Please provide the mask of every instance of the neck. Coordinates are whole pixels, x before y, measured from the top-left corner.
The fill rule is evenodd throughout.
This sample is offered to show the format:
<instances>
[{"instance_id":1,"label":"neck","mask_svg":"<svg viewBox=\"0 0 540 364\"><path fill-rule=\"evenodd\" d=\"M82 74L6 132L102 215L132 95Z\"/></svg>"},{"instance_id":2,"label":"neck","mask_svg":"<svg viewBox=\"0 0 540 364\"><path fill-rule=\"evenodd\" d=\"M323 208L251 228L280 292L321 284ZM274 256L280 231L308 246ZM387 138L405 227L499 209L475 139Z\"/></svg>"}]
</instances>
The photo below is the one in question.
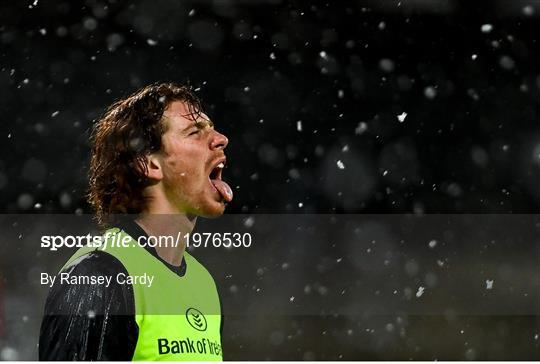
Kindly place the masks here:
<instances>
[{"instance_id":1,"label":"neck","mask_svg":"<svg viewBox=\"0 0 540 364\"><path fill-rule=\"evenodd\" d=\"M145 212L139 215L139 217L135 220L149 236L153 236L157 238L156 252L161 258L170 264L177 266L181 265L182 260L186 246L186 242L185 238L186 234L191 234L196 222L196 216L192 216L185 214L170 214Z\"/></svg>"}]
</instances>

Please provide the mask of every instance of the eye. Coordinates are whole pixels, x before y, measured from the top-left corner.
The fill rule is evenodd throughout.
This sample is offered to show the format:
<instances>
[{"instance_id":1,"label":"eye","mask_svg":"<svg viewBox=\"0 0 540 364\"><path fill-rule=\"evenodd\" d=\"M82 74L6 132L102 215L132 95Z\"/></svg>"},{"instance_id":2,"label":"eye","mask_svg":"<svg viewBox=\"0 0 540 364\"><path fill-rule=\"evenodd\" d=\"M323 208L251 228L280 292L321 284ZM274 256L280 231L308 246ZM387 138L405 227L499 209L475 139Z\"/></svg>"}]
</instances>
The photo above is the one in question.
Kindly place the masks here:
<instances>
[{"instance_id":1,"label":"eye","mask_svg":"<svg viewBox=\"0 0 540 364\"><path fill-rule=\"evenodd\" d=\"M188 136L194 135L199 133L200 131L200 129L196 129L198 130L195 130L189 133Z\"/></svg>"}]
</instances>

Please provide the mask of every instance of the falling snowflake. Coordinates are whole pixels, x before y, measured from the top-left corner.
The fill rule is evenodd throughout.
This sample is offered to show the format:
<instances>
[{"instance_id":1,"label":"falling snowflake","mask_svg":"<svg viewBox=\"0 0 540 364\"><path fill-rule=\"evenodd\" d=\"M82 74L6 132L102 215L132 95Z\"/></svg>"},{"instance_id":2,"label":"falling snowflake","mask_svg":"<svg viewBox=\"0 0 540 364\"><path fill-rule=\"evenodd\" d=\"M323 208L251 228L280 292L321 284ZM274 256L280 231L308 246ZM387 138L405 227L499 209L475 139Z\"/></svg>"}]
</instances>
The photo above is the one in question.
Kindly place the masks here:
<instances>
[{"instance_id":1,"label":"falling snowflake","mask_svg":"<svg viewBox=\"0 0 540 364\"><path fill-rule=\"evenodd\" d=\"M345 167L344 163L340 160L338 160L337 163L337 167L340 169L345 169Z\"/></svg>"},{"instance_id":2,"label":"falling snowflake","mask_svg":"<svg viewBox=\"0 0 540 364\"><path fill-rule=\"evenodd\" d=\"M434 248L435 248L438 242L436 242L438 241L434 239L432 240L428 243L429 248L433 249Z\"/></svg>"},{"instance_id":3,"label":"falling snowflake","mask_svg":"<svg viewBox=\"0 0 540 364\"><path fill-rule=\"evenodd\" d=\"M302 121L300 120L299 119L296 123L297 131L301 132L302 130Z\"/></svg>"},{"instance_id":4,"label":"falling snowflake","mask_svg":"<svg viewBox=\"0 0 540 364\"><path fill-rule=\"evenodd\" d=\"M439 267L443 267L444 266L444 262L441 260L437 260L437 264Z\"/></svg>"},{"instance_id":5,"label":"falling snowflake","mask_svg":"<svg viewBox=\"0 0 540 364\"><path fill-rule=\"evenodd\" d=\"M513 69L515 65L515 61L510 57L506 55L503 55L499 60L499 65L504 69L509 70Z\"/></svg>"},{"instance_id":6,"label":"falling snowflake","mask_svg":"<svg viewBox=\"0 0 540 364\"><path fill-rule=\"evenodd\" d=\"M481 27L481 31L484 33L489 33L493 30L493 26L490 24L483 24Z\"/></svg>"},{"instance_id":7,"label":"falling snowflake","mask_svg":"<svg viewBox=\"0 0 540 364\"><path fill-rule=\"evenodd\" d=\"M432 99L436 97L437 93L436 89L432 86L429 86L424 89L424 96L429 99Z\"/></svg>"},{"instance_id":8,"label":"falling snowflake","mask_svg":"<svg viewBox=\"0 0 540 364\"><path fill-rule=\"evenodd\" d=\"M360 122L355 130L355 134L360 135L364 133L368 128L368 126L366 122Z\"/></svg>"},{"instance_id":9,"label":"falling snowflake","mask_svg":"<svg viewBox=\"0 0 540 364\"><path fill-rule=\"evenodd\" d=\"M404 122L406 117L407 117L407 113L405 112L401 113L403 114L397 115L397 118L399 122Z\"/></svg>"},{"instance_id":10,"label":"falling snowflake","mask_svg":"<svg viewBox=\"0 0 540 364\"><path fill-rule=\"evenodd\" d=\"M254 224L255 223L254 218L250 216L251 217L246 218L244 221L244 226L248 228L251 228Z\"/></svg>"},{"instance_id":11,"label":"falling snowflake","mask_svg":"<svg viewBox=\"0 0 540 364\"><path fill-rule=\"evenodd\" d=\"M147 38L147 44L151 46L155 46L159 43L158 42L154 40L149 38L148 40Z\"/></svg>"},{"instance_id":12,"label":"falling snowflake","mask_svg":"<svg viewBox=\"0 0 540 364\"><path fill-rule=\"evenodd\" d=\"M484 281L486 282L486 289L491 290L493 287L494 280L488 280Z\"/></svg>"},{"instance_id":13,"label":"falling snowflake","mask_svg":"<svg viewBox=\"0 0 540 364\"><path fill-rule=\"evenodd\" d=\"M418 291L416 293L416 297L418 298L422 296L425 290L425 287L420 286L418 289Z\"/></svg>"},{"instance_id":14,"label":"falling snowflake","mask_svg":"<svg viewBox=\"0 0 540 364\"><path fill-rule=\"evenodd\" d=\"M19 356L19 352L13 348L6 346L0 350L0 360L5 361L14 361L18 360Z\"/></svg>"},{"instance_id":15,"label":"falling snowflake","mask_svg":"<svg viewBox=\"0 0 540 364\"><path fill-rule=\"evenodd\" d=\"M530 5L526 5L528 6L523 7L522 11L524 15L529 16L533 15L534 13L534 8Z\"/></svg>"},{"instance_id":16,"label":"falling snowflake","mask_svg":"<svg viewBox=\"0 0 540 364\"><path fill-rule=\"evenodd\" d=\"M392 72L395 68L395 62L390 59L384 58L379 61L379 68L383 71L388 73Z\"/></svg>"}]
</instances>

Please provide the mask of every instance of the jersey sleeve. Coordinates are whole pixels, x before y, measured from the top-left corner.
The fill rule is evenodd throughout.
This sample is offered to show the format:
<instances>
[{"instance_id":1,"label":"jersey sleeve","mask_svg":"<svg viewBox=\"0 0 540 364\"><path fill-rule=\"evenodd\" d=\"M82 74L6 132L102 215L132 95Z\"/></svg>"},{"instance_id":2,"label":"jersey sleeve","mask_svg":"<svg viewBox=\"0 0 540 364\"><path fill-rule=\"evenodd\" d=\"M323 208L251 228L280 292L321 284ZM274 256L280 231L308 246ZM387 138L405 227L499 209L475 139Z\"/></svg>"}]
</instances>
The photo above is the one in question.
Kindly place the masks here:
<instances>
[{"instance_id":1,"label":"jersey sleeve","mask_svg":"<svg viewBox=\"0 0 540 364\"><path fill-rule=\"evenodd\" d=\"M77 360L92 361L97 360L118 361L131 361L135 349L138 336L138 327L135 320L135 308L133 288L130 284L118 284L115 278L119 273L128 273L119 260L107 253L100 251L95 251L87 254L62 270L57 277L53 286L50 290L45 304L44 317L41 326L39 341L39 360L54 361L72 361ZM74 284L60 283L59 278L61 273L69 273L69 277L112 276L109 287L104 284Z\"/></svg>"}]
</instances>

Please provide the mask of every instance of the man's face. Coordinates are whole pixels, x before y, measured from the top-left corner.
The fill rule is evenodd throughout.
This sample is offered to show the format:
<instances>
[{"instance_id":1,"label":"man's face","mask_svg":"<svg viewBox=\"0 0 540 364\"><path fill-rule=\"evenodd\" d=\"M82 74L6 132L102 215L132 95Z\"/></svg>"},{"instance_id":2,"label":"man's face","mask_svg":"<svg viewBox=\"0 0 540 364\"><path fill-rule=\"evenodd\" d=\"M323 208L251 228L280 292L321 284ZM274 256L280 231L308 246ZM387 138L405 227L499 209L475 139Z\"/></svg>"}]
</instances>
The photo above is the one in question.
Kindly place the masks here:
<instances>
[{"instance_id":1,"label":"man's face","mask_svg":"<svg viewBox=\"0 0 540 364\"><path fill-rule=\"evenodd\" d=\"M166 199L173 209L179 212L208 217L221 215L225 208L225 203L232 200L232 190L221 178L222 169L226 162L224 150L228 143L227 138L215 130L212 123L206 115L202 113L198 116L190 114L188 107L182 102L176 101L171 103L164 113L163 120L166 125L166 131L162 137L162 149L158 156L161 160L163 189Z\"/></svg>"}]
</instances>

